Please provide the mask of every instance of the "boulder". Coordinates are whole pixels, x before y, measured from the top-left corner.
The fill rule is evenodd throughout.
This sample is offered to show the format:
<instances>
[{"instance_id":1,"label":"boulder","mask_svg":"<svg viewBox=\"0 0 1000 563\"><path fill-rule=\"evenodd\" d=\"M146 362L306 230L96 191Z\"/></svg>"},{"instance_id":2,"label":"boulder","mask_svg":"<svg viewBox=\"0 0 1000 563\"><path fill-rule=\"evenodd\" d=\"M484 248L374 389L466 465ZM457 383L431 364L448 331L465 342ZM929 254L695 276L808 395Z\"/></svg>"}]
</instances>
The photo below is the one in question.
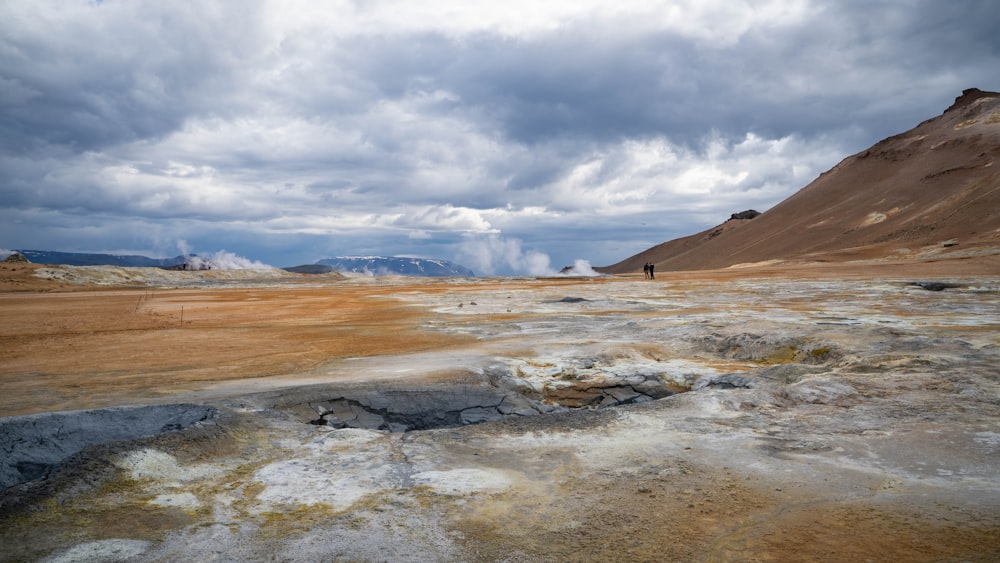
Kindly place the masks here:
<instances>
[{"instance_id":1,"label":"boulder","mask_svg":"<svg viewBox=\"0 0 1000 563\"><path fill-rule=\"evenodd\" d=\"M736 213L731 214L730 220L746 220L753 219L762 214L755 210L751 209Z\"/></svg>"}]
</instances>

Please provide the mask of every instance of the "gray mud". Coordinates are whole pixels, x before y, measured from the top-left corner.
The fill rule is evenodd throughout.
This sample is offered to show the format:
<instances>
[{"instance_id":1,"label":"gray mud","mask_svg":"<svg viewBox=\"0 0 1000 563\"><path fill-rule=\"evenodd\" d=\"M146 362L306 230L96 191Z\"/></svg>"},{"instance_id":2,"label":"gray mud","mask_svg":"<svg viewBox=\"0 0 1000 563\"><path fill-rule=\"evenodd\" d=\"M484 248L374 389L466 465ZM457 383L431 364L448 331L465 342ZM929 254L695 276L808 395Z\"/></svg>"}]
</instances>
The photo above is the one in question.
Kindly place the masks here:
<instances>
[{"instance_id":1,"label":"gray mud","mask_svg":"<svg viewBox=\"0 0 1000 563\"><path fill-rule=\"evenodd\" d=\"M127 442L174 432L211 419L218 410L210 406L186 404L169 404L148 406L112 408L73 412L44 413L18 417L0 418L0 449L3 453L3 459L0 463L0 490L47 477L53 469L88 447L116 442Z\"/></svg>"}]
</instances>

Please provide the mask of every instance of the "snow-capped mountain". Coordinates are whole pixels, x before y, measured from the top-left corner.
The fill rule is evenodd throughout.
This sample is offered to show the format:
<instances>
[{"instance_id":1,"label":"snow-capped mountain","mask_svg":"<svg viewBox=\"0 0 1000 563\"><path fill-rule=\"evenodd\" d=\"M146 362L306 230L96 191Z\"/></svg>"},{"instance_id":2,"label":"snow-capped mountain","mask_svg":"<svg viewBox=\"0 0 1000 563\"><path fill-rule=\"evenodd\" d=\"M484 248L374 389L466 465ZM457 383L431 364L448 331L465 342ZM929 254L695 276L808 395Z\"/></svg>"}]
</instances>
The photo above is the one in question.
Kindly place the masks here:
<instances>
[{"instance_id":1,"label":"snow-capped mountain","mask_svg":"<svg viewBox=\"0 0 1000 563\"><path fill-rule=\"evenodd\" d=\"M315 264L330 266L336 271L359 273L378 276L391 275L430 277L446 277L453 276L470 277L475 275L473 271L465 267L446 260L421 258L373 256L341 256L319 260Z\"/></svg>"}]
</instances>

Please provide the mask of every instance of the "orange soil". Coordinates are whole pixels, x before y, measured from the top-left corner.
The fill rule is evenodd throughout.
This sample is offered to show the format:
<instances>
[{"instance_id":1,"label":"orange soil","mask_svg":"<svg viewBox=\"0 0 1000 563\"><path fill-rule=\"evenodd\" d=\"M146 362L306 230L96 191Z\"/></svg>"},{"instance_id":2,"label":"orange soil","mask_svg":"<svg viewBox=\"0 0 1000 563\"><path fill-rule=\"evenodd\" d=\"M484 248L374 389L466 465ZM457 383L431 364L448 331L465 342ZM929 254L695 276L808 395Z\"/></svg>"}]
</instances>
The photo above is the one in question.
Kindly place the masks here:
<instances>
[{"instance_id":1,"label":"orange soil","mask_svg":"<svg viewBox=\"0 0 1000 563\"><path fill-rule=\"evenodd\" d=\"M0 373L0 417L46 411L84 409L167 396L203 387L210 382L304 372L338 358L409 352L461 344L465 339L422 332L416 327L422 311L385 297L395 289L373 287L285 288L265 289L76 291L63 293L0 293L0 348L4 349Z\"/></svg>"},{"instance_id":2,"label":"orange soil","mask_svg":"<svg viewBox=\"0 0 1000 563\"><path fill-rule=\"evenodd\" d=\"M0 349L4 350L0 373L0 416L111 406L125 402L167 400L173 395L204 388L214 382L306 373L331 360L438 349L469 344L471 339L427 332L418 328L429 312L391 298L397 291L462 292L463 286L427 280L396 286L336 284L324 288L285 286L255 289L113 289L66 285L32 276L39 264L0 264ZM1000 256L980 256L975 259L901 263L782 264L711 271L657 272L657 282L717 282L749 277L817 278L869 278L882 277L923 279L1000 274ZM561 278L518 282L524 285L575 284L577 280ZM638 274L603 279L603 284L642 276ZM491 286L488 282L467 286L478 292Z\"/></svg>"}]
</instances>

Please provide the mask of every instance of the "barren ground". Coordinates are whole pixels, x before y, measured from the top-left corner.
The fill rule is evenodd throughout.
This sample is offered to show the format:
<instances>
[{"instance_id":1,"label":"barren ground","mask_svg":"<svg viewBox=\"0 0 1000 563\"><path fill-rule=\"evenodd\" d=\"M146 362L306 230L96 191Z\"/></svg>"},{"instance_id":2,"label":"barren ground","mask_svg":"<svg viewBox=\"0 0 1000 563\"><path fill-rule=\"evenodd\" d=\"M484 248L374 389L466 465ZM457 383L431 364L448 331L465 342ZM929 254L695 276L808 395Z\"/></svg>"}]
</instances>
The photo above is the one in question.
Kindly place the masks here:
<instances>
[{"instance_id":1,"label":"barren ground","mask_svg":"<svg viewBox=\"0 0 1000 563\"><path fill-rule=\"evenodd\" d=\"M179 432L91 449L51 471L48 481L9 488L0 515L0 560L226 560L585 561L997 561L1000 554L1000 265L995 256L933 262L775 265L707 272L658 273L657 278L416 280L295 278L200 287L106 287L37 279L36 265L0 265L0 413L3 417L124 405L198 403L219 407L221 416ZM510 418L474 425L403 433L305 424L317 405L344 385L381 389L483 382L483 372L507 374L554 401L588 399L596 382L651 374L685 392L657 401ZM934 293L907 284L919 280L945 281L959 286Z\"/></svg>"}]
</instances>

